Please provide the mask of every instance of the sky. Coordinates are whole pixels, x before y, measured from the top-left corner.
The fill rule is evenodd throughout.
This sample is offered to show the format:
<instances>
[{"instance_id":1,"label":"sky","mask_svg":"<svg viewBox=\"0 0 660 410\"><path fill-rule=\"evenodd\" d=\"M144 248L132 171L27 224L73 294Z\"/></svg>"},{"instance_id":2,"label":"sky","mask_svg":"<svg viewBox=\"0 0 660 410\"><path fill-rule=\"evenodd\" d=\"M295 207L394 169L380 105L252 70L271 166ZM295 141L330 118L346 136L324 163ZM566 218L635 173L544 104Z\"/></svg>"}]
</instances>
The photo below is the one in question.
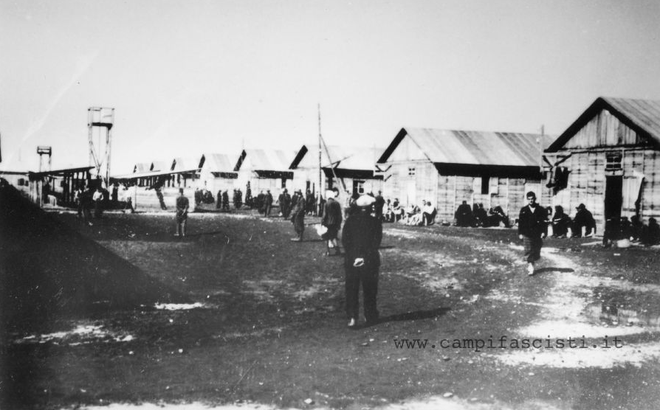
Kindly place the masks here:
<instances>
[{"instance_id":1,"label":"sky","mask_svg":"<svg viewBox=\"0 0 660 410\"><path fill-rule=\"evenodd\" d=\"M304 144L316 144L320 132L328 145L387 147L403 126L468 130L560 134L599 96L660 100L660 2L653 0L376 0L372 1L314 0L112 0L0 0L0 132L3 170L39 170L38 146L52 146L52 169L89 165L87 114L90 107L115 108L111 150L111 175L130 173L135 163L194 157L213 152L237 155L243 147L297 150Z\"/></svg>"}]
</instances>

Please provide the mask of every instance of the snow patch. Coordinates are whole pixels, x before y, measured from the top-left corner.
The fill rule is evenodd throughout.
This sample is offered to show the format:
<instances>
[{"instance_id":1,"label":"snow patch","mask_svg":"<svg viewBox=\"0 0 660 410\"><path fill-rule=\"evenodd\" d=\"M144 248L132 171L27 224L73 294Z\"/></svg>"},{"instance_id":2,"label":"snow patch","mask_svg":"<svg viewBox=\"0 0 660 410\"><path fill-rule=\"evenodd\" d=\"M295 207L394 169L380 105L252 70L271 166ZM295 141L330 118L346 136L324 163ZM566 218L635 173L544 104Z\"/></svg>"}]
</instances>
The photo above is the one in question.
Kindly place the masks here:
<instances>
[{"instance_id":1,"label":"snow patch","mask_svg":"<svg viewBox=\"0 0 660 410\"><path fill-rule=\"evenodd\" d=\"M37 335L32 335L19 339L13 341L17 344L42 344L50 342L58 344L66 344L70 346L74 346L88 344L96 342L129 342L135 339L132 335L112 332L106 329L101 325L79 325L72 330L56 332L47 334Z\"/></svg>"},{"instance_id":2,"label":"snow patch","mask_svg":"<svg viewBox=\"0 0 660 410\"><path fill-rule=\"evenodd\" d=\"M580 348L511 350L507 353L494 356L502 363L513 366L544 366L554 368L612 368L629 364L641 368L645 362L660 360L660 345L656 343L646 343L648 344L631 345L626 344L619 348Z\"/></svg>"},{"instance_id":3,"label":"snow patch","mask_svg":"<svg viewBox=\"0 0 660 410\"><path fill-rule=\"evenodd\" d=\"M203 308L206 306L200 303L186 304L171 304L163 303L165 304L156 303L155 306L156 309L163 310L175 311L176 310L189 310L199 308Z\"/></svg>"}]
</instances>

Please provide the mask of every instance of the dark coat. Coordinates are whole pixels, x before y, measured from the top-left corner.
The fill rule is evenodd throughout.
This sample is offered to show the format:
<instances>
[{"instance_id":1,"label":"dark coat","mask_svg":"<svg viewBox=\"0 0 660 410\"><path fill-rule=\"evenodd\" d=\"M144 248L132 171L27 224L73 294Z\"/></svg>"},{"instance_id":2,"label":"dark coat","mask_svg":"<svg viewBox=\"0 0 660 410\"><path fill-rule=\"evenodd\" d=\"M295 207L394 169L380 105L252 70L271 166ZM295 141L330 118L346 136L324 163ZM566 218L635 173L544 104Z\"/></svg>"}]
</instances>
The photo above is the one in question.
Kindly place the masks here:
<instances>
[{"instance_id":1,"label":"dark coat","mask_svg":"<svg viewBox=\"0 0 660 410\"><path fill-rule=\"evenodd\" d=\"M533 213L529 206L524 206L521 210L519 215L518 230L518 234L531 238L541 238L546 231L547 221L547 212L545 208L537 204L537 205Z\"/></svg>"},{"instance_id":2,"label":"dark coat","mask_svg":"<svg viewBox=\"0 0 660 410\"><path fill-rule=\"evenodd\" d=\"M347 219L343 229L342 242L346 257L345 262L348 267L352 266L356 258L364 258L366 266L377 267L380 265L380 258L378 250L382 240L382 224L380 220L372 216L368 212L360 210Z\"/></svg>"},{"instance_id":3,"label":"dark coat","mask_svg":"<svg viewBox=\"0 0 660 410\"><path fill-rule=\"evenodd\" d=\"M342 220L342 216L341 205L337 201L333 199L329 199L326 203L324 213L322 220L322 225L331 228L340 228Z\"/></svg>"}]
</instances>

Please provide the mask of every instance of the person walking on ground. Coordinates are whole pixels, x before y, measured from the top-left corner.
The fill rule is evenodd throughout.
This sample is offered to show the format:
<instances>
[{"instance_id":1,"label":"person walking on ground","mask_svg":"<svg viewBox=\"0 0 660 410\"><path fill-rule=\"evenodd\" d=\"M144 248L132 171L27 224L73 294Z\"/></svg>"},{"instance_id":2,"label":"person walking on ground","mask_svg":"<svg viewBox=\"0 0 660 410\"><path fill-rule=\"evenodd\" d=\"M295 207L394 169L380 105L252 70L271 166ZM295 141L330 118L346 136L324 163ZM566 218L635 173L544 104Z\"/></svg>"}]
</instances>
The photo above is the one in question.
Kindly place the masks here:
<instances>
[{"instance_id":1,"label":"person walking on ground","mask_svg":"<svg viewBox=\"0 0 660 410\"><path fill-rule=\"evenodd\" d=\"M271 210L273 202L273 197L269 189L265 195L264 200L264 216L269 218Z\"/></svg>"},{"instance_id":2,"label":"person walking on ground","mask_svg":"<svg viewBox=\"0 0 660 410\"><path fill-rule=\"evenodd\" d=\"M360 286L362 287L364 306L364 314L367 325L376 324L379 318L379 313L377 309L377 298L380 260L379 249L382 238L382 222L370 214L372 205L376 202L374 198L365 194L355 201L358 210L347 219L343 230L342 241L345 253L345 275L346 311L349 322L348 326L352 328L357 325L359 314L359 296Z\"/></svg>"},{"instance_id":3,"label":"person walking on ground","mask_svg":"<svg viewBox=\"0 0 660 410\"><path fill-rule=\"evenodd\" d=\"M304 225L305 210L303 201L297 201L291 215L291 221L294 225L294 229L298 237L290 239L293 241L297 241L302 242L303 240L303 236L305 224Z\"/></svg>"},{"instance_id":4,"label":"person walking on ground","mask_svg":"<svg viewBox=\"0 0 660 410\"><path fill-rule=\"evenodd\" d=\"M180 195L176 198L176 216L177 228L175 236L180 237L178 236L185 237L186 233L187 218L189 207L189 202L188 198L184 194L184 189L180 187L179 191Z\"/></svg>"},{"instance_id":5,"label":"person walking on ground","mask_svg":"<svg viewBox=\"0 0 660 410\"><path fill-rule=\"evenodd\" d=\"M524 241L524 253L525 259L528 265L527 270L530 276L535 273L535 262L540 259L540 253L542 245L546 232L546 220L547 214L545 209L536 202L536 196L533 191L529 191L526 195L528 205L520 209L518 231L520 239Z\"/></svg>"},{"instance_id":6,"label":"person walking on ground","mask_svg":"<svg viewBox=\"0 0 660 410\"><path fill-rule=\"evenodd\" d=\"M80 208L82 217L84 223L88 224L89 226L93 226L93 224L90 219L91 219L91 212L90 210L93 204L93 196L94 194L89 184L84 191L80 195Z\"/></svg>"},{"instance_id":7,"label":"person walking on ground","mask_svg":"<svg viewBox=\"0 0 660 410\"><path fill-rule=\"evenodd\" d=\"M341 206L336 199L339 193L338 189L334 188L335 189L326 191L327 201L324 207L323 217L321 223L328 230L322 235L322 239L326 240L327 244L326 256L337 255L341 254L338 243L338 233L341 227L342 217L342 211Z\"/></svg>"},{"instance_id":8,"label":"person walking on ground","mask_svg":"<svg viewBox=\"0 0 660 410\"><path fill-rule=\"evenodd\" d=\"M103 194L101 186L99 185L93 195L92 198L94 205L94 218L96 219L100 219L102 215L102 208Z\"/></svg>"}]
</instances>

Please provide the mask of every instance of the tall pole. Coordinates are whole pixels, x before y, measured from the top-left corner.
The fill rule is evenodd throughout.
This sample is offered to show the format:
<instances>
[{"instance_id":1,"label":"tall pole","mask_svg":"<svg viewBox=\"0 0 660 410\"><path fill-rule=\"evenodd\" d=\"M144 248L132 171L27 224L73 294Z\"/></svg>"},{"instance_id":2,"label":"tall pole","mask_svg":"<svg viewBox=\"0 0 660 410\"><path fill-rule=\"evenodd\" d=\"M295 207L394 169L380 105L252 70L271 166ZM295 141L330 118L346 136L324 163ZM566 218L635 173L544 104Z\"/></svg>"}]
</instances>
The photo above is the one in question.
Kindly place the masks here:
<instances>
[{"instance_id":1,"label":"tall pole","mask_svg":"<svg viewBox=\"0 0 660 410\"><path fill-rule=\"evenodd\" d=\"M319 167L318 176L318 188L317 201L318 211L317 215L320 215L322 211L321 206L322 181L322 151L321 138L322 140L321 131L321 119L320 102L318 105L318 124L319 128L318 145L318 163Z\"/></svg>"},{"instance_id":2,"label":"tall pole","mask_svg":"<svg viewBox=\"0 0 660 410\"><path fill-rule=\"evenodd\" d=\"M543 172L543 149L544 129L544 125L542 125L541 128L541 136L539 139L539 147L540 151L539 158L539 162L540 172Z\"/></svg>"}]
</instances>

